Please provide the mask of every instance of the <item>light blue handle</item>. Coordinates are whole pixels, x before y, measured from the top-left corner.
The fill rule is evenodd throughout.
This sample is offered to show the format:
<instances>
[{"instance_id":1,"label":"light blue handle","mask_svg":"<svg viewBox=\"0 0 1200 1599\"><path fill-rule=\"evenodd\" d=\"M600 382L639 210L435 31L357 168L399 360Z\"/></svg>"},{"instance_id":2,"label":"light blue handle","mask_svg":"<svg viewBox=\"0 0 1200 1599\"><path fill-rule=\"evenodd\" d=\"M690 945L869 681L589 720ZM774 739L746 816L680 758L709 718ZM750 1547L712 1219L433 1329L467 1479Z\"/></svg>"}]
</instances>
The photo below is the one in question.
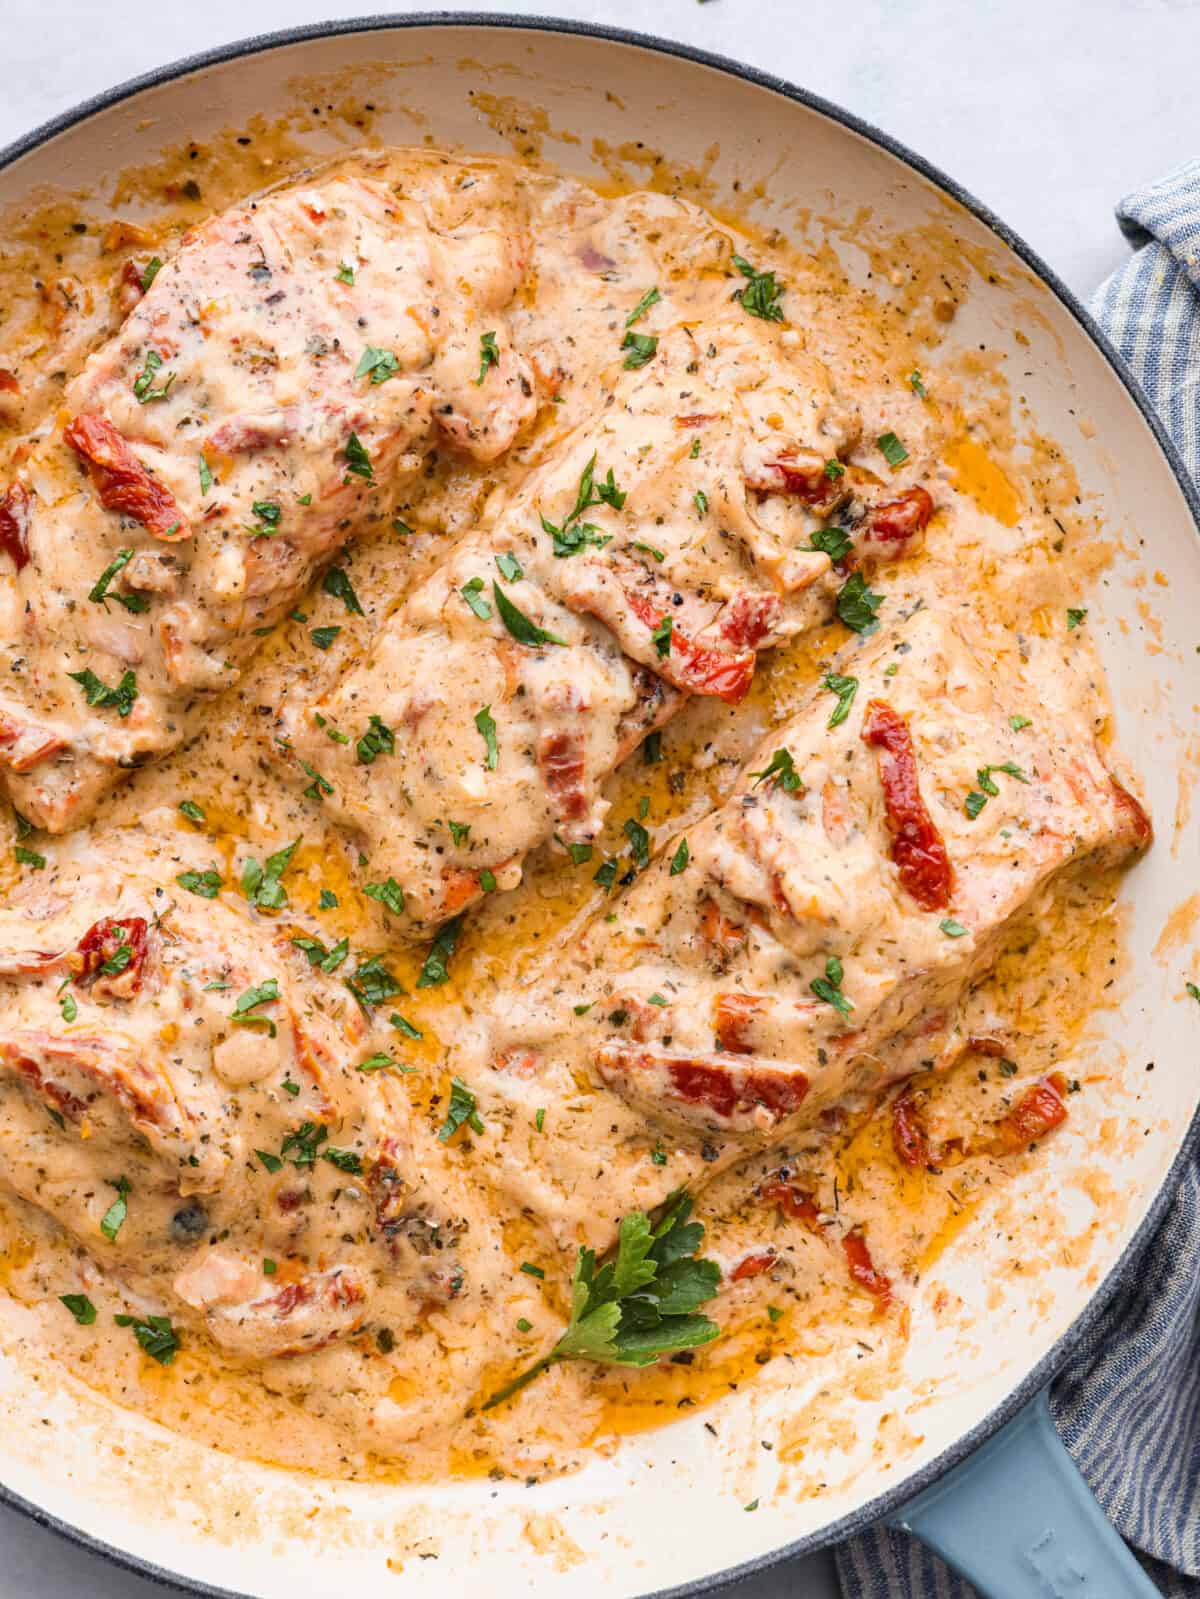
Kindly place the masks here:
<instances>
[{"instance_id":1,"label":"light blue handle","mask_svg":"<svg viewBox=\"0 0 1200 1599\"><path fill-rule=\"evenodd\" d=\"M888 1524L916 1535L990 1599L1160 1599L1157 1590L1104 1515L1057 1433L1044 1390L998 1433L934 1485L888 1518Z\"/></svg>"}]
</instances>

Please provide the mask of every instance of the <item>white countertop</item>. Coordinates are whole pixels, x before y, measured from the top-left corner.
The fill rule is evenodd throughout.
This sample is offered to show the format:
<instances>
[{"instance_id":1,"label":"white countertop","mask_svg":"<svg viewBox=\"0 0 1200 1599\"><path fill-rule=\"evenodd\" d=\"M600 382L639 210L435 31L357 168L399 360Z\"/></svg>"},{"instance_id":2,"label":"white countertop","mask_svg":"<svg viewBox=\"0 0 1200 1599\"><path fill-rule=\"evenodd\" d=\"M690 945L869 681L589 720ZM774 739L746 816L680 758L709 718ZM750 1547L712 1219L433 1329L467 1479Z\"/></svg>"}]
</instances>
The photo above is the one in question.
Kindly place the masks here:
<instances>
[{"instance_id":1,"label":"white countertop","mask_svg":"<svg viewBox=\"0 0 1200 1599\"><path fill-rule=\"evenodd\" d=\"M743 60L822 94L896 136L945 170L1016 229L1084 298L1126 252L1110 213L1120 194L1198 152L1195 72L1200 53L1200 4L1195 0L706 0L544 0L478 0L460 7L530 15L545 13L651 31ZM0 145L94 93L182 56L255 33L367 12L372 0L158 0L0 0L0 49L7 67L0 113ZM164 1590L92 1558L7 1511L0 1511L0 1599L150 1599ZM824 1556L728 1590L731 1599L776 1599L833 1594L832 1565Z\"/></svg>"}]
</instances>

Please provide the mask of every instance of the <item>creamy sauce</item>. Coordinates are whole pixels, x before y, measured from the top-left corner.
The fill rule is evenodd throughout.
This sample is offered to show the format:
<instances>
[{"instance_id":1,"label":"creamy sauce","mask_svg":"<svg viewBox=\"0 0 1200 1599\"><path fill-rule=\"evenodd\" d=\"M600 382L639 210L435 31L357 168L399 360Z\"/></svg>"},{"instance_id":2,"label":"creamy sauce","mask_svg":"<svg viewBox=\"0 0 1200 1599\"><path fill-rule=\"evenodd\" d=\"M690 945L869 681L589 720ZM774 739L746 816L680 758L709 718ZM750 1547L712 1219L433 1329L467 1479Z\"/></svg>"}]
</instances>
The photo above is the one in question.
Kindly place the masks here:
<instances>
[{"instance_id":1,"label":"creamy sauce","mask_svg":"<svg viewBox=\"0 0 1200 1599\"><path fill-rule=\"evenodd\" d=\"M842 277L828 254L799 255L673 195L609 195L517 163L378 151L284 188L236 223L205 217L277 177L226 150L140 180L174 202L141 230L75 235L76 212L52 203L6 249L0 363L13 373L5 475L31 484L27 566L6 560L6 642L36 685L7 706L10 751L52 734L61 746L6 782L36 830L3 864L0 1132L4 1288L39 1311L47 1343L82 1380L190 1435L256 1458L336 1475L543 1474L749 1381L765 1364L905 1338L904 1298L1038 1138L1019 1110L1046 1080L1059 1111L1086 1115L1086 1086L1056 1074L1119 969L1114 875L1145 838L1108 772L1106 696L1078 609L1101 557L1053 445L1015 451L988 369L940 373L912 329ZM565 1361L494 1411L480 1402L549 1348L565 1323L576 1247L608 1248L621 1215L695 1189L708 1255L722 1266L718 1341L640 1372ZM930 910L899 885L877 751L862 736L868 702L887 702L910 729L923 794L953 863L953 888ZM105 508L63 437L73 415L103 410L152 461L193 537L182 573L171 542ZM846 576L812 540L828 524L849 527L856 566L882 600L878 633L858 640L834 610ZM167 563L173 588L113 581L146 611L83 599L113 557L128 547ZM106 686L133 670L138 697L128 717L86 702L70 673L90 662ZM783 282L782 321L748 315L735 254ZM180 1348L161 1365L112 1316L168 1316ZM242 359L257 315L255 294L296 287L249 372ZM286 417L267 444L214 449L230 418L265 412ZM156 337L174 380L162 401L129 397ZM204 338L155 307L193 307L221 249ZM471 1086L482 1121L442 1139L456 1076ZM429 983L429 934L454 916L446 982ZM830 730L830 670L858 682L846 719ZM397 372L355 377L363 347L394 352ZM850 1014L813 994L832 957ZM505 600L555 644L523 642L501 613ZM349 433L367 448L374 482L350 470ZM755 778L783 750L799 783ZM98 1319L78 1326L62 1295L86 1294ZM323 364L279 399L319 337ZM307 584L334 559L347 582ZM919 1073L903 1112L891 1086Z\"/></svg>"}]
</instances>

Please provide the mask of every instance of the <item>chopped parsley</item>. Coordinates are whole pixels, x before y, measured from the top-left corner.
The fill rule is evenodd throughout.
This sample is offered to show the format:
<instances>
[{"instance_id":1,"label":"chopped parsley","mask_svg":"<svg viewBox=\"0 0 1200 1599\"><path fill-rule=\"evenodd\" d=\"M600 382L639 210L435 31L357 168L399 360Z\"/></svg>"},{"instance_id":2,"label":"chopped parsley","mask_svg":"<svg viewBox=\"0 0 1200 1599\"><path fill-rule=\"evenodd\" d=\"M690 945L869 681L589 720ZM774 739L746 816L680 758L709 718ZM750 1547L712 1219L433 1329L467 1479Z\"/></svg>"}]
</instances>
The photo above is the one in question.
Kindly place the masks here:
<instances>
[{"instance_id":1,"label":"chopped parsley","mask_svg":"<svg viewBox=\"0 0 1200 1599\"><path fill-rule=\"evenodd\" d=\"M202 824L206 819L205 813L202 807L194 801L184 799L179 803L178 810L191 821Z\"/></svg>"},{"instance_id":2,"label":"chopped parsley","mask_svg":"<svg viewBox=\"0 0 1200 1599\"><path fill-rule=\"evenodd\" d=\"M877 613L885 597L871 592L860 572L853 572L837 595L836 608L840 620L853 631L866 635L875 631L877 627Z\"/></svg>"},{"instance_id":3,"label":"chopped parsley","mask_svg":"<svg viewBox=\"0 0 1200 1599\"><path fill-rule=\"evenodd\" d=\"M889 465L894 468L900 466L909 459L908 451L895 433L891 431L887 431L878 437L876 441L878 447Z\"/></svg>"},{"instance_id":4,"label":"chopped parsley","mask_svg":"<svg viewBox=\"0 0 1200 1599\"><path fill-rule=\"evenodd\" d=\"M516 558L511 552L504 552L495 557L496 565L504 578L510 582L519 581L523 576L523 570Z\"/></svg>"},{"instance_id":5,"label":"chopped parsley","mask_svg":"<svg viewBox=\"0 0 1200 1599\"><path fill-rule=\"evenodd\" d=\"M114 688L107 687L89 667L81 672L66 674L82 687L87 705L102 709L115 709L121 719L128 717L138 696L135 673L128 669Z\"/></svg>"},{"instance_id":6,"label":"chopped parsley","mask_svg":"<svg viewBox=\"0 0 1200 1599\"><path fill-rule=\"evenodd\" d=\"M347 986L360 1004L368 1009L405 992L378 954L361 961L352 975L346 980Z\"/></svg>"},{"instance_id":7,"label":"chopped parsley","mask_svg":"<svg viewBox=\"0 0 1200 1599\"><path fill-rule=\"evenodd\" d=\"M139 276L139 284L143 292L148 292L152 284L163 266L162 260L156 256L152 256L143 269Z\"/></svg>"},{"instance_id":8,"label":"chopped parsley","mask_svg":"<svg viewBox=\"0 0 1200 1599\"><path fill-rule=\"evenodd\" d=\"M455 1075L451 1084L451 1097L446 1118L437 1135L439 1142L448 1142L465 1123L477 1134L482 1134L486 1129L478 1112L476 1095L465 1082Z\"/></svg>"},{"instance_id":9,"label":"chopped parsley","mask_svg":"<svg viewBox=\"0 0 1200 1599\"><path fill-rule=\"evenodd\" d=\"M978 790L969 792L964 802L964 809L969 819L975 819L985 807L988 798L999 796L1000 790L992 777L992 773L999 772L1025 784L1029 784L1031 780L1018 765L1012 762L988 764L977 771Z\"/></svg>"},{"instance_id":10,"label":"chopped parsley","mask_svg":"<svg viewBox=\"0 0 1200 1599\"><path fill-rule=\"evenodd\" d=\"M97 1316L96 1308L88 1296L84 1294L67 1294L60 1296L60 1302L64 1304L79 1325L84 1326L89 1326L95 1323Z\"/></svg>"},{"instance_id":11,"label":"chopped parsley","mask_svg":"<svg viewBox=\"0 0 1200 1599\"><path fill-rule=\"evenodd\" d=\"M68 992L60 994L59 1003L63 1021L69 1024L76 1020L78 1013L77 1003L73 995ZM69 979L64 981L64 986Z\"/></svg>"},{"instance_id":12,"label":"chopped parsley","mask_svg":"<svg viewBox=\"0 0 1200 1599\"><path fill-rule=\"evenodd\" d=\"M1200 1002L1200 986L1191 981L1187 981L1185 985L1186 991L1195 1001Z\"/></svg>"},{"instance_id":13,"label":"chopped parsley","mask_svg":"<svg viewBox=\"0 0 1200 1599\"><path fill-rule=\"evenodd\" d=\"M522 644L533 647L549 644L563 646L566 641L535 624L506 595L497 582L493 579L492 590L497 609L501 620L512 637Z\"/></svg>"},{"instance_id":14,"label":"chopped parsley","mask_svg":"<svg viewBox=\"0 0 1200 1599\"><path fill-rule=\"evenodd\" d=\"M401 887L390 874L386 881L367 883L363 890L365 895L381 904L394 915L399 916L403 914L405 907L405 897Z\"/></svg>"},{"instance_id":15,"label":"chopped parsley","mask_svg":"<svg viewBox=\"0 0 1200 1599\"><path fill-rule=\"evenodd\" d=\"M772 759L767 768L760 772L748 774L753 778L756 787L767 782L780 787L786 792L794 792L802 790L803 786L800 775L796 769L793 757L787 749L777 749L774 753Z\"/></svg>"},{"instance_id":16,"label":"chopped parsley","mask_svg":"<svg viewBox=\"0 0 1200 1599\"><path fill-rule=\"evenodd\" d=\"M665 658L669 656L673 632L673 619L670 614L666 614L659 621L652 630L651 637L660 658Z\"/></svg>"},{"instance_id":17,"label":"chopped parsley","mask_svg":"<svg viewBox=\"0 0 1200 1599\"><path fill-rule=\"evenodd\" d=\"M836 1009L844 1018L848 1018L855 1007L842 990L844 971L842 963L836 956L830 956L826 962L824 976L813 980L810 985L812 991L820 1000Z\"/></svg>"},{"instance_id":18,"label":"chopped parsley","mask_svg":"<svg viewBox=\"0 0 1200 1599\"><path fill-rule=\"evenodd\" d=\"M447 818L447 824L452 836L453 843L458 847L469 839L471 828L470 824L463 824Z\"/></svg>"},{"instance_id":19,"label":"chopped parsley","mask_svg":"<svg viewBox=\"0 0 1200 1599\"><path fill-rule=\"evenodd\" d=\"M637 370L647 365L656 354L659 340L657 336L627 331L624 336L620 348L627 352L623 364L626 369Z\"/></svg>"},{"instance_id":20,"label":"chopped parsley","mask_svg":"<svg viewBox=\"0 0 1200 1599\"><path fill-rule=\"evenodd\" d=\"M419 1042L424 1035L410 1022L397 1012L393 1012L389 1018L389 1024L403 1036Z\"/></svg>"},{"instance_id":21,"label":"chopped parsley","mask_svg":"<svg viewBox=\"0 0 1200 1599\"><path fill-rule=\"evenodd\" d=\"M826 461L823 469L825 478L834 482L845 475L845 468L841 462L835 458L831 458Z\"/></svg>"},{"instance_id":22,"label":"chopped parsley","mask_svg":"<svg viewBox=\"0 0 1200 1599\"><path fill-rule=\"evenodd\" d=\"M777 281L773 271L760 272L741 256L735 253L732 258L733 264L748 281L745 287L735 291L733 296L748 314L767 321L783 322L784 315L779 301L785 286Z\"/></svg>"},{"instance_id":23,"label":"chopped parsley","mask_svg":"<svg viewBox=\"0 0 1200 1599\"><path fill-rule=\"evenodd\" d=\"M328 1138L328 1128L314 1121L305 1121L301 1126L287 1135L280 1146L280 1157L291 1159L291 1164L297 1169L312 1168L322 1146Z\"/></svg>"},{"instance_id":24,"label":"chopped parsley","mask_svg":"<svg viewBox=\"0 0 1200 1599\"><path fill-rule=\"evenodd\" d=\"M263 866L253 857L248 857L243 865L241 884L243 892L252 906L263 909L278 910L288 906L288 897L281 880L302 840L298 838L283 849L268 857Z\"/></svg>"},{"instance_id":25,"label":"chopped parsley","mask_svg":"<svg viewBox=\"0 0 1200 1599\"><path fill-rule=\"evenodd\" d=\"M642 752L643 764L648 765L658 764L662 759L662 735L661 730L656 730L648 734L642 745Z\"/></svg>"},{"instance_id":26,"label":"chopped parsley","mask_svg":"<svg viewBox=\"0 0 1200 1599\"><path fill-rule=\"evenodd\" d=\"M661 300L661 295L656 285L645 292L627 318L624 325L626 329L632 327L650 308Z\"/></svg>"},{"instance_id":27,"label":"chopped parsley","mask_svg":"<svg viewBox=\"0 0 1200 1599\"><path fill-rule=\"evenodd\" d=\"M448 963L455 953L464 918L460 915L444 923L437 931L425 958L416 985L418 989L443 985L449 980Z\"/></svg>"},{"instance_id":28,"label":"chopped parsley","mask_svg":"<svg viewBox=\"0 0 1200 1599\"><path fill-rule=\"evenodd\" d=\"M707 514L709 504L707 496L703 490L698 490L693 497L693 502L698 513L702 517Z\"/></svg>"},{"instance_id":29,"label":"chopped parsley","mask_svg":"<svg viewBox=\"0 0 1200 1599\"><path fill-rule=\"evenodd\" d=\"M168 373L163 384L159 388L154 387L154 380L163 364L162 357L155 351L151 349L146 352L144 367L134 381L132 388L135 398L142 404L166 399L175 379L175 373Z\"/></svg>"},{"instance_id":30,"label":"chopped parsley","mask_svg":"<svg viewBox=\"0 0 1200 1599\"><path fill-rule=\"evenodd\" d=\"M277 1034L276 1023L265 1016L254 1014L258 1007L278 1000L279 996L277 979L271 978L258 985L254 985L244 990L237 1000L229 1020L236 1024L266 1029L273 1039Z\"/></svg>"},{"instance_id":31,"label":"chopped parsley","mask_svg":"<svg viewBox=\"0 0 1200 1599\"><path fill-rule=\"evenodd\" d=\"M348 573L342 567L332 567L325 575L322 584L323 591L328 595L342 601L349 613L360 615L364 613Z\"/></svg>"},{"instance_id":32,"label":"chopped parsley","mask_svg":"<svg viewBox=\"0 0 1200 1599\"><path fill-rule=\"evenodd\" d=\"M945 918L939 924L940 930L949 938L959 938L967 935L969 930L954 918Z\"/></svg>"},{"instance_id":33,"label":"chopped parsley","mask_svg":"<svg viewBox=\"0 0 1200 1599\"><path fill-rule=\"evenodd\" d=\"M357 1071L364 1074L370 1074L381 1071L389 1070L396 1070L404 1074L412 1074L417 1069L401 1063L385 1052L376 1052L367 1058L356 1067Z\"/></svg>"},{"instance_id":34,"label":"chopped parsley","mask_svg":"<svg viewBox=\"0 0 1200 1599\"><path fill-rule=\"evenodd\" d=\"M485 741L485 769L494 771L498 764L498 750L496 724L490 713L490 704L480 709L474 717L474 725Z\"/></svg>"},{"instance_id":35,"label":"chopped parsley","mask_svg":"<svg viewBox=\"0 0 1200 1599\"><path fill-rule=\"evenodd\" d=\"M329 1162L342 1172L352 1175L362 1174L363 1168L361 1157L356 1153L352 1151L329 1146L322 1153L321 1158Z\"/></svg>"},{"instance_id":36,"label":"chopped parsley","mask_svg":"<svg viewBox=\"0 0 1200 1599\"><path fill-rule=\"evenodd\" d=\"M122 1176L116 1180L108 1179L108 1185L116 1190L118 1196L109 1207L100 1222L100 1231L111 1242L115 1241L119 1232L127 1217L128 1206L127 1201L132 1188L126 1177Z\"/></svg>"},{"instance_id":37,"label":"chopped parsley","mask_svg":"<svg viewBox=\"0 0 1200 1599\"><path fill-rule=\"evenodd\" d=\"M390 727L383 723L377 714L372 713L369 717L368 727L356 744L356 756L359 764L370 765L381 755L393 755L395 750L394 732Z\"/></svg>"},{"instance_id":38,"label":"chopped parsley","mask_svg":"<svg viewBox=\"0 0 1200 1599\"><path fill-rule=\"evenodd\" d=\"M615 485L613 470L609 469L605 480L597 484L595 480L596 456L594 452L581 473L575 505L558 526L540 514L542 529L552 537L554 556L564 558L577 554L586 544L601 548L610 541L611 535L602 535L594 525L579 520L593 506L603 503L616 510L623 509L627 495Z\"/></svg>"},{"instance_id":39,"label":"chopped parsley","mask_svg":"<svg viewBox=\"0 0 1200 1599\"><path fill-rule=\"evenodd\" d=\"M1084 622L1088 614L1087 608L1068 608L1067 613L1067 621L1068 631L1073 630Z\"/></svg>"},{"instance_id":40,"label":"chopped parsley","mask_svg":"<svg viewBox=\"0 0 1200 1599\"><path fill-rule=\"evenodd\" d=\"M107 566L88 593L88 599L106 608L108 599L115 600L131 613L140 615L149 609L149 602L144 596L137 594L109 593L109 587L114 578L129 564L135 553L132 549L125 548L118 551L112 562Z\"/></svg>"},{"instance_id":41,"label":"chopped parsley","mask_svg":"<svg viewBox=\"0 0 1200 1599\"><path fill-rule=\"evenodd\" d=\"M476 387L482 385L490 368L498 366L500 361L500 356L496 341L496 332L486 332L481 335L480 344L480 366L478 376L474 381Z\"/></svg>"},{"instance_id":42,"label":"chopped parsley","mask_svg":"<svg viewBox=\"0 0 1200 1599\"><path fill-rule=\"evenodd\" d=\"M916 395L923 399L928 397L926 389L923 382L922 376L919 370L915 369L908 375L908 381L911 388Z\"/></svg>"},{"instance_id":43,"label":"chopped parsley","mask_svg":"<svg viewBox=\"0 0 1200 1599\"><path fill-rule=\"evenodd\" d=\"M210 868L202 872L191 870L177 875L175 881L185 890L205 899L216 900L222 886L222 878L215 869Z\"/></svg>"},{"instance_id":44,"label":"chopped parsley","mask_svg":"<svg viewBox=\"0 0 1200 1599\"><path fill-rule=\"evenodd\" d=\"M687 868L690 858L688 842L685 836L680 842L670 862L669 875L673 877L679 875Z\"/></svg>"},{"instance_id":45,"label":"chopped parsley","mask_svg":"<svg viewBox=\"0 0 1200 1599\"><path fill-rule=\"evenodd\" d=\"M327 974L331 974L343 963L349 952L349 939L344 937L328 949L321 940L307 935L298 935L291 938L291 943L306 955L311 965Z\"/></svg>"},{"instance_id":46,"label":"chopped parsley","mask_svg":"<svg viewBox=\"0 0 1200 1599\"><path fill-rule=\"evenodd\" d=\"M303 791L304 796L319 801L325 796L334 794L333 786L306 760L300 759L300 766L312 780Z\"/></svg>"},{"instance_id":47,"label":"chopped parsley","mask_svg":"<svg viewBox=\"0 0 1200 1599\"><path fill-rule=\"evenodd\" d=\"M372 386L380 384L395 376L400 371L400 363L393 352L379 347L367 345L359 361L354 374L355 381L369 375Z\"/></svg>"},{"instance_id":48,"label":"chopped parsley","mask_svg":"<svg viewBox=\"0 0 1200 1599\"><path fill-rule=\"evenodd\" d=\"M312 629L310 636L315 647L323 651L328 650L342 630L341 625L328 625Z\"/></svg>"},{"instance_id":49,"label":"chopped parsley","mask_svg":"<svg viewBox=\"0 0 1200 1599\"><path fill-rule=\"evenodd\" d=\"M580 1249L572 1281L570 1322L550 1352L488 1399L482 1409L491 1409L514 1395L552 1365L572 1357L623 1366L648 1366L660 1356L706 1344L719 1336L719 1326L696 1311L715 1296L722 1275L716 1262L695 1257L705 1234L702 1224L688 1221L692 1203L688 1194L677 1191L666 1200L664 1215L655 1227L645 1213L635 1212L622 1219L615 1256L598 1266L594 1250Z\"/></svg>"},{"instance_id":50,"label":"chopped parsley","mask_svg":"<svg viewBox=\"0 0 1200 1599\"><path fill-rule=\"evenodd\" d=\"M353 266L344 262L340 262L335 276L336 280L348 285L353 286L355 282L355 270Z\"/></svg>"},{"instance_id":51,"label":"chopped parsley","mask_svg":"<svg viewBox=\"0 0 1200 1599\"><path fill-rule=\"evenodd\" d=\"M40 853L31 849L24 845L17 844L14 848L14 858L18 864L25 865L38 870L44 869L46 865L46 857Z\"/></svg>"},{"instance_id":52,"label":"chopped parsley","mask_svg":"<svg viewBox=\"0 0 1200 1599\"><path fill-rule=\"evenodd\" d=\"M822 687L837 697L837 703L826 724L829 729L835 728L845 722L848 716L859 685L859 680L851 676L843 676L829 672L822 678Z\"/></svg>"},{"instance_id":53,"label":"chopped parsley","mask_svg":"<svg viewBox=\"0 0 1200 1599\"><path fill-rule=\"evenodd\" d=\"M344 448L347 475L359 476L369 485L374 485L374 474L369 454L356 433L352 431Z\"/></svg>"},{"instance_id":54,"label":"chopped parsley","mask_svg":"<svg viewBox=\"0 0 1200 1599\"><path fill-rule=\"evenodd\" d=\"M206 496L210 493L214 480L211 469L204 455L200 454L198 458L198 473L201 495Z\"/></svg>"},{"instance_id":55,"label":"chopped parsley","mask_svg":"<svg viewBox=\"0 0 1200 1599\"><path fill-rule=\"evenodd\" d=\"M815 530L811 537L810 548L827 555L831 562L836 563L842 561L850 552L853 546L852 538L841 528L834 526L829 526Z\"/></svg>"},{"instance_id":56,"label":"chopped parsley","mask_svg":"<svg viewBox=\"0 0 1200 1599\"><path fill-rule=\"evenodd\" d=\"M143 1351L161 1365L170 1365L181 1346L181 1342L169 1317L153 1315L142 1318L124 1313L114 1315L116 1325L132 1328L136 1339Z\"/></svg>"}]
</instances>

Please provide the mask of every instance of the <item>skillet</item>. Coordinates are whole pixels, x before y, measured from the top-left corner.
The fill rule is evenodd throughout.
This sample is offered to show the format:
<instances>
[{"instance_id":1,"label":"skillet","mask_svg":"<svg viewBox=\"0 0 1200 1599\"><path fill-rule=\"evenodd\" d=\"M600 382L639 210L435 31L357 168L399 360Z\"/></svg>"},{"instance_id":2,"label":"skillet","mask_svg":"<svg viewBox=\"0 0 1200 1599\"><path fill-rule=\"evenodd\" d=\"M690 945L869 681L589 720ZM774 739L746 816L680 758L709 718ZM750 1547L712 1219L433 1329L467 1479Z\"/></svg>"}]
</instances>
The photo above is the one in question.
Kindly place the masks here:
<instances>
[{"instance_id":1,"label":"skillet","mask_svg":"<svg viewBox=\"0 0 1200 1599\"><path fill-rule=\"evenodd\" d=\"M868 268L850 225L935 238L967 269L968 291L946 340L949 351L982 345L1005 358L1040 431L1064 443L1116 549L1116 561L1091 602L1124 750L1145 779L1160 841L1122 890L1134 979L1097 1052L1127 1086L1110 1112L1138 1131L1109 1162L1107 1213L1077 1221L1090 1246L1043 1270L1032 1293L996 1238L970 1228L938 1268L967 1308L952 1330L922 1320L918 1302L900 1384L885 1393L823 1394L820 1362L798 1366L790 1395L742 1393L721 1403L717 1446L698 1417L634 1440L565 1480L530 1487L469 1481L431 1488L324 1482L217 1455L29 1368L15 1314L0 1323L0 1497L40 1522L140 1573L207 1593L338 1595L352 1585L390 1581L404 1598L458 1587L469 1568L503 1594L700 1594L886 1518L917 1530L993 1595L1035 1594L1070 1568L1116 1592L1153 1592L1102 1518L1052 1430L1041 1394L1135 1268L1200 1140L1196 1081L1190 1077L1186 949L1163 961L1161 934L1196 873L1200 840L1183 825L1190 719L1200 680L1192 634L1200 593L1197 495L1162 428L1081 306L1015 234L948 179L880 133L814 96L733 63L656 39L548 19L435 15L342 22L257 38L182 62L120 87L35 131L0 155L0 208L48 185L108 194L113 174L182 141L353 93L377 107L373 131L385 141L511 152L511 133L563 168L600 178L618 146L638 166L649 150L702 173L718 206L766 179L751 216L795 234L813 212L859 280ZM812 1443L803 1489L781 1486L763 1442L786 1414L837 1403L850 1444ZM1071 1146L1054 1144L1013 1196L1032 1212L1046 1183L1069 1187ZM335 148L317 132L310 146L318 154Z\"/></svg>"}]
</instances>

